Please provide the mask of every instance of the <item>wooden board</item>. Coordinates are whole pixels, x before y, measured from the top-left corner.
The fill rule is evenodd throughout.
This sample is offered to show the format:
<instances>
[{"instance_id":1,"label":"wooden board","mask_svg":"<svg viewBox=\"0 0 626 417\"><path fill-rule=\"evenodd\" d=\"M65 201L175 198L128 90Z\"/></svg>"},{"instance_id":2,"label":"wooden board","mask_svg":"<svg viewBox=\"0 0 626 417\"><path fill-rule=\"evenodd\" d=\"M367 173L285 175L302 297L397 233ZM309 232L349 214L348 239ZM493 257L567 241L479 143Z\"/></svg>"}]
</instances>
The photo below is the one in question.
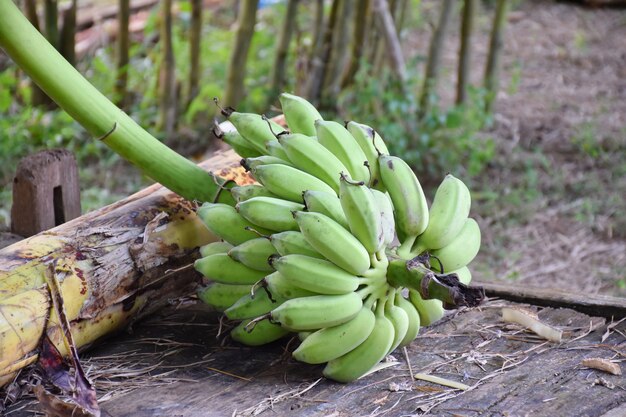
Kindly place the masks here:
<instances>
[{"instance_id":1,"label":"wooden board","mask_svg":"<svg viewBox=\"0 0 626 417\"><path fill-rule=\"evenodd\" d=\"M101 403L104 416L127 417L172 416L412 416L569 416L626 416L626 382L624 378L584 367L580 362L585 358L597 357L624 361L626 357L626 322L621 323L602 341L607 328L603 319L590 317L572 310L547 308L539 311L540 319L565 331L565 341L558 345L546 342L516 326L500 320L501 307L512 303L492 301L481 308L452 313L431 328L423 329L420 337L407 349L412 372L428 373L469 385L471 389L464 392L422 381L413 381L402 350L392 354L399 364L370 375L350 384L340 384L320 378L322 367L298 363L289 356L298 341L288 339L260 348L243 347L226 338L216 339L219 327L219 315L196 305L180 309L172 308L136 325L132 334L120 335L85 355L84 364L90 372L101 397L115 396ZM7 413L12 416L30 416L37 407L22 400L7 412L23 406L22 411ZM139 387L125 394L115 395L122 389Z\"/></svg>"}]
</instances>

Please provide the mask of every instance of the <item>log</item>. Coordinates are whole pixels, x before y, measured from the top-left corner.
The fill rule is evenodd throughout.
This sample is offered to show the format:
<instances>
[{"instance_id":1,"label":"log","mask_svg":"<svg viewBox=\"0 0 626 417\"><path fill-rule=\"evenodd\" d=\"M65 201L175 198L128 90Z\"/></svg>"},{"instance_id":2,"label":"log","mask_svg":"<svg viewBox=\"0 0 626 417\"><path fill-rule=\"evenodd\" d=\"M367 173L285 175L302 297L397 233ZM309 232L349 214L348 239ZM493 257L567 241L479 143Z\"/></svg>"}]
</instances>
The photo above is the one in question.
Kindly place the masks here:
<instances>
[{"instance_id":1,"label":"log","mask_svg":"<svg viewBox=\"0 0 626 417\"><path fill-rule=\"evenodd\" d=\"M201 276L193 270L192 263L197 257L197 247L216 239L195 215L196 203L183 199L157 183L123 200L80 217L0 250L0 386L10 380L15 372L36 361L39 342L45 330L56 345L64 352L57 320L50 312L49 294L44 277L50 263L56 261L56 273L65 297L65 307L77 345L84 348L101 337L124 328L140 317L148 315L173 299L190 293L201 280ZM218 154L201 164L202 168L243 184L252 182L239 165L239 157L230 151Z\"/></svg>"}]
</instances>

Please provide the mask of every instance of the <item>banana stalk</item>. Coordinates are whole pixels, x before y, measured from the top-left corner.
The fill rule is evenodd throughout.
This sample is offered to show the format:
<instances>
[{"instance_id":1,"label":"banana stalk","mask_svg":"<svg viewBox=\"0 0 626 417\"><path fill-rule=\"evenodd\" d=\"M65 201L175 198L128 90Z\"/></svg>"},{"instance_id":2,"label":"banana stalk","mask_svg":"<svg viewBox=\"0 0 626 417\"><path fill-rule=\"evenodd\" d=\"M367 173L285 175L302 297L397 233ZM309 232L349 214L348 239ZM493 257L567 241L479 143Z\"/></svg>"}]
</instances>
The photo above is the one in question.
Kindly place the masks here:
<instances>
[{"instance_id":1,"label":"banana stalk","mask_svg":"<svg viewBox=\"0 0 626 417\"><path fill-rule=\"evenodd\" d=\"M15 372L36 361L41 337L45 331L60 349L65 354L57 318L51 312L51 302L44 274L54 260L66 311L77 347L84 347L165 305L170 299L189 294L203 278L191 267L198 256L197 247L216 240L195 213L195 203L185 200L158 184L147 188L126 199L83 216L0 250L0 385L9 382ZM220 169L220 174L244 184L250 182L239 165L239 158L232 152L217 155L204 163L202 169Z\"/></svg>"}]
</instances>

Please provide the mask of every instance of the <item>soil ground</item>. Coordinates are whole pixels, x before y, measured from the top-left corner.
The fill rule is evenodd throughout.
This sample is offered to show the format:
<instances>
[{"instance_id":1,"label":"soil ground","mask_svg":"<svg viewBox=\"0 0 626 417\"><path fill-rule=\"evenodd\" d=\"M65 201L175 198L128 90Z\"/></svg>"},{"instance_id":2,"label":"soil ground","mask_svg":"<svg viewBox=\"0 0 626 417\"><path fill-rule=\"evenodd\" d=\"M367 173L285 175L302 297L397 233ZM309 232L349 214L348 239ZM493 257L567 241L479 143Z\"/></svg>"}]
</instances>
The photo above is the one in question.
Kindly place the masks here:
<instances>
[{"instance_id":1,"label":"soil ground","mask_svg":"<svg viewBox=\"0 0 626 417\"><path fill-rule=\"evenodd\" d=\"M596 9L549 1L518 1L509 15L503 51L503 67L501 73L501 91L497 99L493 127L486 133L496 138L497 156L485 173L472 187L475 193L472 211L478 217L483 233L483 247L473 266L475 278L486 280L508 280L540 286L613 295L626 296L626 11L622 9ZM488 43L491 12L481 3L473 78L479 84ZM453 23L455 29L447 39L445 60L447 68L454 68L458 46L458 23ZM453 98L455 74L450 73L448 83L442 81L440 91L444 100ZM422 33L414 37L415 47L424 50L431 33ZM438 13L439 2L426 2L433 22Z\"/></svg>"}]
</instances>

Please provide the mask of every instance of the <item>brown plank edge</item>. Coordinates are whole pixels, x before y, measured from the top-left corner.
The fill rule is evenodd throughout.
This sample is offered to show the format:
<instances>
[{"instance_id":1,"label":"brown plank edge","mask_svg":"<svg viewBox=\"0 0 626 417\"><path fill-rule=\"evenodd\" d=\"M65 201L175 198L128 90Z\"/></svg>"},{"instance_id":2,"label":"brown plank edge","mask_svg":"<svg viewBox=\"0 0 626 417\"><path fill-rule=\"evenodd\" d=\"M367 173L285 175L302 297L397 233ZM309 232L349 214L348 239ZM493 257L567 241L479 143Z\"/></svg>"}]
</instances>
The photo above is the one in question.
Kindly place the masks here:
<instances>
[{"instance_id":1,"label":"brown plank edge","mask_svg":"<svg viewBox=\"0 0 626 417\"><path fill-rule=\"evenodd\" d=\"M532 287L524 285L481 282L474 282L471 284L483 286L486 296L491 297L496 297L511 301L531 304L539 306L558 308L568 308L588 315L593 316L617 319L626 317L626 298L622 298L600 295L594 295L582 293L575 293L551 289Z\"/></svg>"}]
</instances>

